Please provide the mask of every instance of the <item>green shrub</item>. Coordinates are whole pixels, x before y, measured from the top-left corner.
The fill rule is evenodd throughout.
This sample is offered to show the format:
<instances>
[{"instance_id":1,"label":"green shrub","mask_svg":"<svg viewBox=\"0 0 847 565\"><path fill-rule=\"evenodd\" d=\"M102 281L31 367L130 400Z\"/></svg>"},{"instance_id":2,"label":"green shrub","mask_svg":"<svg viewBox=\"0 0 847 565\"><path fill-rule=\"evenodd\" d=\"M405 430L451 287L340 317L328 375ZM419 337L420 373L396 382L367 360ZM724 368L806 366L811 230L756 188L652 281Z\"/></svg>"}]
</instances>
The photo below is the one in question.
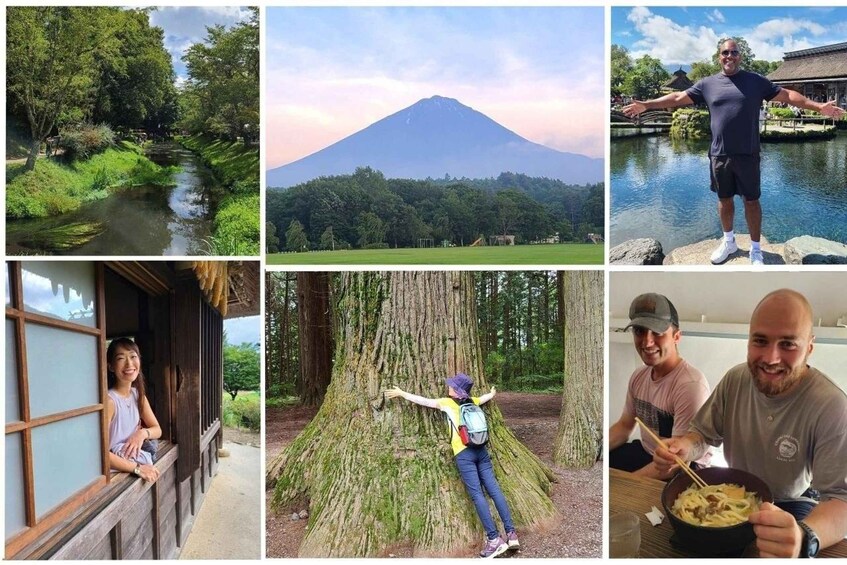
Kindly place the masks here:
<instances>
[{"instance_id":1,"label":"green shrub","mask_svg":"<svg viewBox=\"0 0 847 565\"><path fill-rule=\"evenodd\" d=\"M59 147L64 150L64 156L65 160L86 159L95 154L115 145L116 136L113 130L106 124L95 125L88 123L83 123L66 127L60 130L60 136Z\"/></svg>"},{"instance_id":2,"label":"green shrub","mask_svg":"<svg viewBox=\"0 0 847 565\"><path fill-rule=\"evenodd\" d=\"M223 249L238 252L232 253L223 253L227 255L258 255L260 234L259 213L260 200L259 195L248 194L246 195L231 195L222 202L215 217L215 230L212 244L213 248Z\"/></svg>"},{"instance_id":3,"label":"green shrub","mask_svg":"<svg viewBox=\"0 0 847 565\"><path fill-rule=\"evenodd\" d=\"M223 422L225 426L246 428L256 432L260 431L261 427L261 417L260 396L256 393L251 393L238 396L233 402L227 395L224 399L223 408Z\"/></svg>"},{"instance_id":4,"label":"green shrub","mask_svg":"<svg viewBox=\"0 0 847 565\"><path fill-rule=\"evenodd\" d=\"M692 109L679 109L674 112L671 128L669 133L672 138L688 139L701 139L711 137L710 120L708 111Z\"/></svg>"},{"instance_id":5,"label":"green shrub","mask_svg":"<svg viewBox=\"0 0 847 565\"><path fill-rule=\"evenodd\" d=\"M789 119L794 117L793 111L789 108L769 108L768 112L771 116L782 119Z\"/></svg>"},{"instance_id":6,"label":"green shrub","mask_svg":"<svg viewBox=\"0 0 847 565\"><path fill-rule=\"evenodd\" d=\"M533 374L527 375L523 375L513 378L509 383L509 390L519 392L561 392L563 388L563 373L553 373L555 374L543 375Z\"/></svg>"}]
</instances>

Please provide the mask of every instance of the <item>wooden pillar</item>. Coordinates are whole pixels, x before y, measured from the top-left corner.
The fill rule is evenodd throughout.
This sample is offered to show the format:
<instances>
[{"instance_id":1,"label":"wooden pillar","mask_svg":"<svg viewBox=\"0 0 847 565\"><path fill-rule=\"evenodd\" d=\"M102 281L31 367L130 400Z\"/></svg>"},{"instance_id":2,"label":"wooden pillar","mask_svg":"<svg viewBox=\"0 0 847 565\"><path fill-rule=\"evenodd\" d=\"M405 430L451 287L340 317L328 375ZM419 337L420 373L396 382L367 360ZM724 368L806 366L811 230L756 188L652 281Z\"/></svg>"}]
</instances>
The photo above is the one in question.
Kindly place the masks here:
<instances>
[{"instance_id":1,"label":"wooden pillar","mask_svg":"<svg viewBox=\"0 0 847 565\"><path fill-rule=\"evenodd\" d=\"M200 411L201 407L200 390L201 360L201 318L202 300L200 290L197 283L190 275L179 280L176 287L173 304L175 323L173 335L172 347L176 380L176 391L175 438L179 448L179 455L177 463L177 478L179 483L191 477L200 464Z\"/></svg>"}]
</instances>

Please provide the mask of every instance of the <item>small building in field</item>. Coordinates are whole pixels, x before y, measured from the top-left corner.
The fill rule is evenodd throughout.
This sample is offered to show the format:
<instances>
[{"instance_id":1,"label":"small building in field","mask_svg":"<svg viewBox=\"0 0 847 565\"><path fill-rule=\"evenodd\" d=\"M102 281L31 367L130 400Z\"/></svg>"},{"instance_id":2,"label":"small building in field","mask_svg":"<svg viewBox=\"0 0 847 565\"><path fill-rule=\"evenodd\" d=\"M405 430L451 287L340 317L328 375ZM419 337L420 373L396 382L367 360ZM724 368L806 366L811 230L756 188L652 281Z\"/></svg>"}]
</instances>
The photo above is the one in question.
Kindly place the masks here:
<instances>
[{"instance_id":1,"label":"small building in field","mask_svg":"<svg viewBox=\"0 0 847 565\"><path fill-rule=\"evenodd\" d=\"M776 84L794 90L815 101L836 100L840 107L847 108L847 42L784 53L784 59L780 66L766 77Z\"/></svg>"},{"instance_id":2,"label":"small building in field","mask_svg":"<svg viewBox=\"0 0 847 565\"><path fill-rule=\"evenodd\" d=\"M120 261L116 262L23 261L6 263L6 307L5 558L10 559L172 559L178 556L218 468L218 449L222 443L223 353L223 318L259 314L259 275L257 262ZM161 475L153 485L131 474L110 471L106 406L106 349L109 339L131 337L139 346L148 399L163 431L154 463Z\"/></svg>"}]
</instances>

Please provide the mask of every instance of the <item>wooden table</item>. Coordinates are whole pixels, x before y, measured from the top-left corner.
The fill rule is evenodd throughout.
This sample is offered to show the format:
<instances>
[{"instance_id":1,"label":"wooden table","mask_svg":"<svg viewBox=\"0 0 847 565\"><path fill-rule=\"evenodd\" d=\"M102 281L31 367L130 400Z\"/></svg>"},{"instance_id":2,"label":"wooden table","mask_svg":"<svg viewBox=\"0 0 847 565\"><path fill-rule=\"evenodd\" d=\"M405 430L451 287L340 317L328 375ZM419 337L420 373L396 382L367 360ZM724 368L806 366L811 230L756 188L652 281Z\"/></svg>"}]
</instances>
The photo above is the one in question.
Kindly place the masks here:
<instances>
[{"instance_id":1,"label":"wooden table","mask_svg":"<svg viewBox=\"0 0 847 565\"><path fill-rule=\"evenodd\" d=\"M659 526L652 526L645 515L654 505L665 515L661 502L661 493L665 483L654 479L639 477L627 472L614 469L609 469L609 516L622 512L629 511L639 515L641 536L640 557L645 558L689 557L703 557L672 545L670 539L673 529L667 516ZM847 558L847 541L843 540L837 544L821 551L819 557L834 557Z\"/></svg>"}]
</instances>

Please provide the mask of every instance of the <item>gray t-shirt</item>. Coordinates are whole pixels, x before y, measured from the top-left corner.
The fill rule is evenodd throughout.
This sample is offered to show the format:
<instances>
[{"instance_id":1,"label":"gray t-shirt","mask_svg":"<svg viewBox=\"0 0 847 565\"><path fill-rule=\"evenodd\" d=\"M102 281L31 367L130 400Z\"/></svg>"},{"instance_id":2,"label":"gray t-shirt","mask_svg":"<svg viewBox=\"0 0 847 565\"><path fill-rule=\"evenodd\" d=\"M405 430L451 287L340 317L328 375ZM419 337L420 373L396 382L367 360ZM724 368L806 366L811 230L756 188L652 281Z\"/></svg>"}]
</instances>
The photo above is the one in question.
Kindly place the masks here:
<instances>
[{"instance_id":1,"label":"gray t-shirt","mask_svg":"<svg viewBox=\"0 0 847 565\"><path fill-rule=\"evenodd\" d=\"M847 395L820 371L810 368L799 384L786 397L770 398L756 390L751 372L745 363L733 368L726 374L693 420L690 429L700 433L710 445L718 446L723 442L725 457L731 467L745 470L758 476L770 487L775 500L780 501L800 498L804 491L811 486L820 492L822 501L833 498L847 502Z\"/></svg>"},{"instance_id":2,"label":"gray t-shirt","mask_svg":"<svg viewBox=\"0 0 847 565\"><path fill-rule=\"evenodd\" d=\"M710 113L712 140L709 152L709 156L726 155L751 155L760 153L759 124L759 112L763 102L772 100L782 89L764 77L755 73L740 70L731 76L720 73L701 79L685 92L697 104L706 103Z\"/></svg>"}]
</instances>

